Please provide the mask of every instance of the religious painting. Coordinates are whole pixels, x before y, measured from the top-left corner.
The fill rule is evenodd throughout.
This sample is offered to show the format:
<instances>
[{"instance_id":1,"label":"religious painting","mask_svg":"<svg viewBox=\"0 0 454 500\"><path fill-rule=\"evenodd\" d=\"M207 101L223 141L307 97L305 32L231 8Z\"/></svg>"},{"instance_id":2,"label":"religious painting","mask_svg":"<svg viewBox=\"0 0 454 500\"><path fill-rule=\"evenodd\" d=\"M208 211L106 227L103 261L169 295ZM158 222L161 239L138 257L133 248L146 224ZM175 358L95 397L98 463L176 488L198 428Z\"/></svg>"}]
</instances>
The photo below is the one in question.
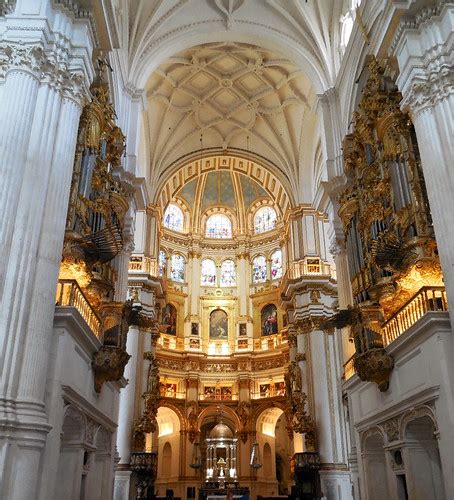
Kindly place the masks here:
<instances>
[{"instance_id":1,"label":"religious painting","mask_svg":"<svg viewBox=\"0 0 454 500\"><path fill-rule=\"evenodd\" d=\"M191 323L191 335L196 336L200 335L199 334L199 324L197 323Z\"/></svg>"},{"instance_id":2,"label":"religious painting","mask_svg":"<svg viewBox=\"0 0 454 500\"><path fill-rule=\"evenodd\" d=\"M189 347L192 349L199 349L200 345L199 339L197 339L191 338L189 342Z\"/></svg>"},{"instance_id":3,"label":"religious painting","mask_svg":"<svg viewBox=\"0 0 454 500\"><path fill-rule=\"evenodd\" d=\"M238 349L247 349L248 347L248 340L246 339L241 339L239 340L238 341Z\"/></svg>"},{"instance_id":4,"label":"religious painting","mask_svg":"<svg viewBox=\"0 0 454 500\"><path fill-rule=\"evenodd\" d=\"M162 312L162 321L160 330L162 334L163 333L171 335L176 335L177 315L177 311L175 307L171 304L167 304L164 308Z\"/></svg>"},{"instance_id":5,"label":"religious painting","mask_svg":"<svg viewBox=\"0 0 454 500\"><path fill-rule=\"evenodd\" d=\"M277 382L274 384L275 394L277 396L285 396L285 382L281 381L282 382Z\"/></svg>"},{"instance_id":6,"label":"religious painting","mask_svg":"<svg viewBox=\"0 0 454 500\"><path fill-rule=\"evenodd\" d=\"M276 334L278 333L277 314L277 307L273 304L269 304L264 306L261 312L261 316L262 336L266 336Z\"/></svg>"},{"instance_id":7,"label":"religious painting","mask_svg":"<svg viewBox=\"0 0 454 500\"><path fill-rule=\"evenodd\" d=\"M215 309L210 315L210 326L209 335L211 339L219 339L219 340L228 338L228 318L227 314L224 310L220 309Z\"/></svg>"},{"instance_id":8,"label":"religious painting","mask_svg":"<svg viewBox=\"0 0 454 500\"><path fill-rule=\"evenodd\" d=\"M216 388L213 386L205 386L204 389L204 399L215 399Z\"/></svg>"},{"instance_id":9,"label":"religious painting","mask_svg":"<svg viewBox=\"0 0 454 500\"><path fill-rule=\"evenodd\" d=\"M231 400L232 398L232 391L231 387L221 387L221 399L224 400Z\"/></svg>"},{"instance_id":10,"label":"religious painting","mask_svg":"<svg viewBox=\"0 0 454 500\"><path fill-rule=\"evenodd\" d=\"M240 323L239 326L239 336L246 336L247 334L247 324L245 323Z\"/></svg>"},{"instance_id":11,"label":"religious painting","mask_svg":"<svg viewBox=\"0 0 454 500\"><path fill-rule=\"evenodd\" d=\"M271 392L271 388L270 384L260 384L259 389L260 393L260 397L270 397Z\"/></svg>"},{"instance_id":12,"label":"religious painting","mask_svg":"<svg viewBox=\"0 0 454 500\"><path fill-rule=\"evenodd\" d=\"M160 386L161 396L164 397L176 397L177 389L177 385L173 383L161 383Z\"/></svg>"}]
</instances>

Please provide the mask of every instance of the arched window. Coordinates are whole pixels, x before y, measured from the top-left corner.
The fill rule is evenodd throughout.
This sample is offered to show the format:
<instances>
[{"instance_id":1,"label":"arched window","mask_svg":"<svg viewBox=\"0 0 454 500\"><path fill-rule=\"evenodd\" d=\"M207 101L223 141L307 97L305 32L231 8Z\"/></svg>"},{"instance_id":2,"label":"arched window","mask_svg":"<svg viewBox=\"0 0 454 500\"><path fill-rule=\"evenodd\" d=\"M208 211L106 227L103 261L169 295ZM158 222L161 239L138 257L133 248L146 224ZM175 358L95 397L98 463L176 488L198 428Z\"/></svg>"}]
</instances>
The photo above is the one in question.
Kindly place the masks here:
<instances>
[{"instance_id":1,"label":"arched window","mask_svg":"<svg viewBox=\"0 0 454 500\"><path fill-rule=\"evenodd\" d=\"M254 225L255 233L261 233L275 229L277 217L276 212L273 208L269 207L261 207L256 213L254 219Z\"/></svg>"},{"instance_id":2,"label":"arched window","mask_svg":"<svg viewBox=\"0 0 454 500\"><path fill-rule=\"evenodd\" d=\"M184 282L185 276L185 260L183 256L178 254L173 254L171 258L170 267L170 279L174 281L180 282Z\"/></svg>"},{"instance_id":3,"label":"arched window","mask_svg":"<svg viewBox=\"0 0 454 500\"><path fill-rule=\"evenodd\" d=\"M164 277L166 276L167 262L167 255L164 250L160 250L159 255L159 276Z\"/></svg>"},{"instance_id":4,"label":"arched window","mask_svg":"<svg viewBox=\"0 0 454 500\"><path fill-rule=\"evenodd\" d=\"M173 204L169 204L165 211L164 216L164 221L163 219L164 226L168 228L173 230L182 232L184 227L184 216L182 211L177 205Z\"/></svg>"},{"instance_id":5,"label":"arched window","mask_svg":"<svg viewBox=\"0 0 454 500\"><path fill-rule=\"evenodd\" d=\"M235 262L229 259L224 261L221 266L220 283L220 287L231 287L236 285L236 275Z\"/></svg>"},{"instance_id":6,"label":"arched window","mask_svg":"<svg viewBox=\"0 0 454 500\"><path fill-rule=\"evenodd\" d=\"M210 259L203 259L201 266L201 285L206 286L216 286L216 266L214 261Z\"/></svg>"},{"instance_id":7,"label":"arched window","mask_svg":"<svg viewBox=\"0 0 454 500\"><path fill-rule=\"evenodd\" d=\"M257 283L266 281L267 277L267 270L266 259L263 255L259 255L253 259L252 264L252 279L253 283Z\"/></svg>"},{"instance_id":8,"label":"arched window","mask_svg":"<svg viewBox=\"0 0 454 500\"><path fill-rule=\"evenodd\" d=\"M226 215L222 214L214 214L209 217L206 222L206 236L212 238L232 238L232 224L230 219Z\"/></svg>"},{"instance_id":9,"label":"arched window","mask_svg":"<svg viewBox=\"0 0 454 500\"><path fill-rule=\"evenodd\" d=\"M271 279L273 280L281 278L283 273L282 260L282 252L279 248L278 250L274 251L272 255L271 256Z\"/></svg>"}]
</instances>

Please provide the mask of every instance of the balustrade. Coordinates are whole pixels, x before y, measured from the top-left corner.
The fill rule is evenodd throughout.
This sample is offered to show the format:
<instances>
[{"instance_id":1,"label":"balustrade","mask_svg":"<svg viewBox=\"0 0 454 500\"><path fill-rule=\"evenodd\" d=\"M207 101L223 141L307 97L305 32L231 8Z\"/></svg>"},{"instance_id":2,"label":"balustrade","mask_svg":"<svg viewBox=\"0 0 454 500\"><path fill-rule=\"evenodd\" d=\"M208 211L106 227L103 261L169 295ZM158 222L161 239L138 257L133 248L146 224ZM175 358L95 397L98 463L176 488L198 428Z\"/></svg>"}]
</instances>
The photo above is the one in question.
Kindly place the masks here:
<instances>
[{"instance_id":1,"label":"balustrade","mask_svg":"<svg viewBox=\"0 0 454 500\"><path fill-rule=\"evenodd\" d=\"M102 323L95 311L79 286L76 280L60 279L58 282L56 294L56 306L67 306L76 308L89 327L100 341L103 341Z\"/></svg>"},{"instance_id":2,"label":"balustrade","mask_svg":"<svg viewBox=\"0 0 454 500\"><path fill-rule=\"evenodd\" d=\"M419 292L408 301L383 324L381 332L383 341L384 348L389 345L404 333L428 312L443 312L448 311L448 307L446 293L444 287L422 287ZM351 378L355 373L353 361L354 355L344 365L344 372L343 377L345 381Z\"/></svg>"}]
</instances>

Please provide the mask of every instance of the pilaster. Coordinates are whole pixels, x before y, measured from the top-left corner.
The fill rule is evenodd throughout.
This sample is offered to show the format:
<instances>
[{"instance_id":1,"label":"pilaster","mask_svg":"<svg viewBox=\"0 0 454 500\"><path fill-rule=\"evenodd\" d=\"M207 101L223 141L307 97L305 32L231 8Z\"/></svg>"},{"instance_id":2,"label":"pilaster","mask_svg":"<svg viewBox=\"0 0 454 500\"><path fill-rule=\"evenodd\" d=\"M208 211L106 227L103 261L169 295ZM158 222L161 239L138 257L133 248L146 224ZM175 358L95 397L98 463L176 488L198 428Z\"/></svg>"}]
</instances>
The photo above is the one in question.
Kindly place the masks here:
<instances>
[{"instance_id":1,"label":"pilaster","mask_svg":"<svg viewBox=\"0 0 454 500\"><path fill-rule=\"evenodd\" d=\"M79 118L93 73L91 58L94 42L91 20L87 18L78 19L53 7L52 2L43 0L34 4L35 14L22 14L23 4L19 3L6 21L6 29L0 44L0 100L5 104L0 109L0 144L2 187L0 194L0 250L2 257L0 265L0 320L1 342L0 419L1 423L0 440L4 474L0 496L12 499L32 498L36 492L43 447L49 429L44 401L57 277L61 257L65 222ZM13 481L17 473L28 480Z\"/></svg>"},{"instance_id":2,"label":"pilaster","mask_svg":"<svg viewBox=\"0 0 454 500\"><path fill-rule=\"evenodd\" d=\"M390 52L397 58L400 73L396 82L403 96L401 108L410 113L415 128L424 176L449 304L454 304L454 235L452 229L454 225L454 206L452 202L452 194L454 190L454 178L451 171L454 160L453 127L454 117L454 5L451 1L439 1L432 7L421 10L417 15L403 20L398 28ZM454 327L454 314L450 320Z\"/></svg>"}]
</instances>

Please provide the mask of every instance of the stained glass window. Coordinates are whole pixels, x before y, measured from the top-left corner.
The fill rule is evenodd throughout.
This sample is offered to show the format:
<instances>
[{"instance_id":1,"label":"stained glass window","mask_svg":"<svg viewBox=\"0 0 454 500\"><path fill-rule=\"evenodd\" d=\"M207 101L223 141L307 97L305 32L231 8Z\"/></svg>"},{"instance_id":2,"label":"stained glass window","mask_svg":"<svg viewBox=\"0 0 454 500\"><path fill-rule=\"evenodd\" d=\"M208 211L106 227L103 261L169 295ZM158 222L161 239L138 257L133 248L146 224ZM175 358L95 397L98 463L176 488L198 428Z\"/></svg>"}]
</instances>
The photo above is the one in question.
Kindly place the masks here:
<instances>
[{"instance_id":1,"label":"stained glass window","mask_svg":"<svg viewBox=\"0 0 454 500\"><path fill-rule=\"evenodd\" d=\"M257 283L266 281L267 277L267 272L266 259L263 255L259 255L253 259L252 264L252 279L253 283Z\"/></svg>"},{"instance_id":2,"label":"stained glass window","mask_svg":"<svg viewBox=\"0 0 454 500\"><path fill-rule=\"evenodd\" d=\"M282 251L278 248L271 256L271 278L272 280L281 278L282 276L283 271L282 262Z\"/></svg>"},{"instance_id":3,"label":"stained glass window","mask_svg":"<svg viewBox=\"0 0 454 500\"><path fill-rule=\"evenodd\" d=\"M168 228L173 230L182 232L184 227L184 218L182 210L178 206L174 204L169 204L165 211L164 216L164 226Z\"/></svg>"},{"instance_id":4,"label":"stained glass window","mask_svg":"<svg viewBox=\"0 0 454 500\"><path fill-rule=\"evenodd\" d=\"M166 253L162 250L160 250L159 255L159 276L166 276L167 261L167 257Z\"/></svg>"},{"instance_id":5,"label":"stained glass window","mask_svg":"<svg viewBox=\"0 0 454 500\"><path fill-rule=\"evenodd\" d=\"M220 286L223 287L230 287L236 285L236 275L235 264L233 260L226 260L221 264Z\"/></svg>"},{"instance_id":6,"label":"stained glass window","mask_svg":"<svg viewBox=\"0 0 454 500\"><path fill-rule=\"evenodd\" d=\"M184 257L178 254L173 254L171 258L170 267L170 279L174 281L184 282L185 276L185 261Z\"/></svg>"},{"instance_id":7,"label":"stained glass window","mask_svg":"<svg viewBox=\"0 0 454 500\"><path fill-rule=\"evenodd\" d=\"M262 233L274 229L276 225L277 216L275 210L270 207L262 207L257 211L255 215L254 222L255 233Z\"/></svg>"},{"instance_id":8,"label":"stained glass window","mask_svg":"<svg viewBox=\"0 0 454 500\"><path fill-rule=\"evenodd\" d=\"M201 285L208 286L216 286L216 266L214 261L210 259L203 259L201 266Z\"/></svg>"},{"instance_id":9,"label":"stained glass window","mask_svg":"<svg viewBox=\"0 0 454 500\"><path fill-rule=\"evenodd\" d=\"M210 216L207 220L206 225L206 236L212 238L232 238L232 225L230 219L226 216L222 214L215 214Z\"/></svg>"}]
</instances>

